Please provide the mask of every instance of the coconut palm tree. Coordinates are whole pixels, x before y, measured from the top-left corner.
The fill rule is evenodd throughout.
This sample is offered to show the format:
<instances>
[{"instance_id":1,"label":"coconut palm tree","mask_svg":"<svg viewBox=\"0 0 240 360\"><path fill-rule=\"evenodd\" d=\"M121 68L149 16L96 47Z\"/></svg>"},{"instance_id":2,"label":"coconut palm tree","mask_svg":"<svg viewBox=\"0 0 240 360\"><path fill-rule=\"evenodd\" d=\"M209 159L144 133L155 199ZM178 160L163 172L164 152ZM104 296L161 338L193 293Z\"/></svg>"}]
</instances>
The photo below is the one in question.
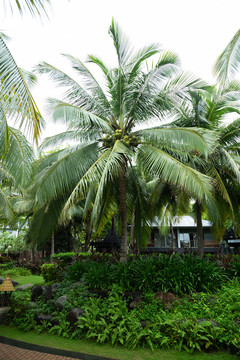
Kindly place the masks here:
<instances>
[{"instance_id":1,"label":"coconut palm tree","mask_svg":"<svg viewBox=\"0 0 240 360\"><path fill-rule=\"evenodd\" d=\"M95 65L101 70L104 80L102 85L86 65L76 57L65 55L75 71L82 79L81 85L67 74L44 62L38 65L37 71L42 74L48 74L58 85L66 89L64 100L49 99L48 106L54 121L61 121L67 125L67 131L45 140L43 147L54 146L65 141L75 141L75 145L66 148L48 156L38 163L35 183L32 189L32 193L35 200L35 210L32 223L37 225L37 219L43 221L47 217L45 225L50 221L50 211L55 221L64 218L73 204L85 198L91 185L97 189L92 212L92 221L95 225L101 216L103 204L107 196L111 199L108 189L112 186L117 190L119 212L121 220L121 259L126 258L127 248L127 178L135 163L144 173L160 176L165 181L178 185L200 199L209 195L211 186L209 178L183 163L181 159L189 159L195 149L206 157L209 146L213 146L214 140L210 133L195 129L171 128L161 127L160 122L176 105L181 103L191 88L203 86L203 82L179 70L177 57L173 53L160 50L158 45L152 44L134 53L130 43L113 19L109 32L114 44L117 57L117 66L113 68L106 66L100 58L90 55L87 61L91 66ZM52 230L44 228L45 232L41 231L38 236L50 236ZM155 65L150 66L145 62L151 57L156 58ZM155 126L149 129L149 119Z\"/></svg>"},{"instance_id":2,"label":"coconut palm tree","mask_svg":"<svg viewBox=\"0 0 240 360\"><path fill-rule=\"evenodd\" d=\"M209 218L213 221L215 234L221 237L224 230L224 221L230 213L234 216L234 210L236 211L235 191L232 191L234 182L240 184L240 178L239 165L240 159L239 154L240 148L239 144L240 126L239 112L240 108L238 101L240 97L240 83L234 81L229 83L225 88L221 86L209 87L207 91L195 91L191 92L191 100L186 100L176 112L176 118L170 126L195 127L202 128L214 132L217 140L216 146L210 153L208 157L199 162L199 154L196 153L197 159L197 164L194 158L191 166L208 175L213 179L213 196L203 200L196 199L194 207L197 224L198 252L203 255L203 241L202 218L201 214L204 210L208 212ZM235 115L235 120L226 125L226 121L229 114Z\"/></svg>"}]
</instances>

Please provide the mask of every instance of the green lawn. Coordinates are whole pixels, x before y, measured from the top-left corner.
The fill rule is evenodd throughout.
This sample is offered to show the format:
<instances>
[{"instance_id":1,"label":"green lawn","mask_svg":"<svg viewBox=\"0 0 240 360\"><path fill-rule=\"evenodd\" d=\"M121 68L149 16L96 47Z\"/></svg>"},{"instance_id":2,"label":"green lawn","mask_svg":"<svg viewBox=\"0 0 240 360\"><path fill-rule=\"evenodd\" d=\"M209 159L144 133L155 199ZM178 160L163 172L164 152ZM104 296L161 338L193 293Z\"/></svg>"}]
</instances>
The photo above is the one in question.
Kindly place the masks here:
<instances>
[{"instance_id":1,"label":"green lawn","mask_svg":"<svg viewBox=\"0 0 240 360\"><path fill-rule=\"evenodd\" d=\"M16 281L21 285L27 284L40 285L38 284L42 285L44 282L43 277L38 275L29 275L25 276L12 276L11 279Z\"/></svg>"},{"instance_id":2,"label":"green lawn","mask_svg":"<svg viewBox=\"0 0 240 360\"><path fill-rule=\"evenodd\" d=\"M142 350L130 350L119 347L113 347L108 344L101 345L83 340L74 340L61 338L54 335L46 334L36 334L32 332L22 332L16 328L0 325L0 335L11 338L35 344L75 351L91 354L104 356L123 360L127 360L131 359L136 360L193 360L204 360L237 360L239 357L231 355L227 352L218 351L220 352L201 353L197 352L190 354L186 352L179 352L172 350L157 350L153 352L150 350L140 349Z\"/></svg>"}]
</instances>

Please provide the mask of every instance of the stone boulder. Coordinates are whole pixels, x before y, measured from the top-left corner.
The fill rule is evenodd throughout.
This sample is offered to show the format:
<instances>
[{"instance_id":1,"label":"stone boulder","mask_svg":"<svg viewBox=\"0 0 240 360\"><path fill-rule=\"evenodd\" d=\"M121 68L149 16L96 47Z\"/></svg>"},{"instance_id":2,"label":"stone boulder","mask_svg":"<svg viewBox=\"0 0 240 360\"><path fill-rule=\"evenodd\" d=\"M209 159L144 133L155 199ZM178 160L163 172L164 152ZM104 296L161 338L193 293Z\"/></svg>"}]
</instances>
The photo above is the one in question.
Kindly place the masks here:
<instances>
[{"instance_id":1,"label":"stone boulder","mask_svg":"<svg viewBox=\"0 0 240 360\"><path fill-rule=\"evenodd\" d=\"M45 296L45 300L48 301L52 299L53 299L58 287L58 284L54 283L46 287Z\"/></svg>"},{"instance_id":2,"label":"stone boulder","mask_svg":"<svg viewBox=\"0 0 240 360\"><path fill-rule=\"evenodd\" d=\"M22 291L27 289L31 289L33 286L33 284L25 284L20 286L15 290L20 291Z\"/></svg>"},{"instance_id":3,"label":"stone boulder","mask_svg":"<svg viewBox=\"0 0 240 360\"><path fill-rule=\"evenodd\" d=\"M11 279L12 283L14 287L18 285L19 285L19 283ZM0 277L0 284L2 284L5 279L4 277Z\"/></svg>"},{"instance_id":4,"label":"stone boulder","mask_svg":"<svg viewBox=\"0 0 240 360\"><path fill-rule=\"evenodd\" d=\"M179 298L175 295L169 292L163 293L165 292L156 292L154 298L154 299L158 299L161 300L165 308L169 309L170 305L176 300Z\"/></svg>"},{"instance_id":5,"label":"stone boulder","mask_svg":"<svg viewBox=\"0 0 240 360\"><path fill-rule=\"evenodd\" d=\"M64 296L61 296L56 300L54 304L56 308L60 310L61 312L64 308L66 303L67 303L68 297L66 295L62 295Z\"/></svg>"},{"instance_id":6,"label":"stone boulder","mask_svg":"<svg viewBox=\"0 0 240 360\"><path fill-rule=\"evenodd\" d=\"M46 289L45 286L35 285L34 285L31 290L32 292L31 300L34 301L40 296L43 294Z\"/></svg>"},{"instance_id":7,"label":"stone boulder","mask_svg":"<svg viewBox=\"0 0 240 360\"><path fill-rule=\"evenodd\" d=\"M75 308L71 309L67 315L66 320L69 321L71 326L74 327L77 321L78 321L78 317L84 315L84 310L80 309L82 308Z\"/></svg>"},{"instance_id":8,"label":"stone boulder","mask_svg":"<svg viewBox=\"0 0 240 360\"><path fill-rule=\"evenodd\" d=\"M50 314L44 314L40 313L35 315L35 319L38 325L42 324L43 320L44 321L51 324L52 326L56 325L60 324L59 323L58 319Z\"/></svg>"},{"instance_id":9,"label":"stone boulder","mask_svg":"<svg viewBox=\"0 0 240 360\"><path fill-rule=\"evenodd\" d=\"M142 291L136 291L132 292L125 292L124 297L128 302L128 307L131 309L133 309L138 305L142 303L141 295L142 297Z\"/></svg>"}]
</instances>

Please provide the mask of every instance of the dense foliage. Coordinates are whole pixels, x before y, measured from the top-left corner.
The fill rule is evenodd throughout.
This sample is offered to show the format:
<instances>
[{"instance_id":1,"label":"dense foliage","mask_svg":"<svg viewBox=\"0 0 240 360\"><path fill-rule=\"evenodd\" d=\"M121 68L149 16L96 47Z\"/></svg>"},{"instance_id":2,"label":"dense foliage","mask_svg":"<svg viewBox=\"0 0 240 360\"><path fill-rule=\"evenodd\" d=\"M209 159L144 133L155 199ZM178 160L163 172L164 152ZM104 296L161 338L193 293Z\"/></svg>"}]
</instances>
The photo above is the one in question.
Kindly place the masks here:
<instances>
[{"instance_id":1,"label":"dense foliage","mask_svg":"<svg viewBox=\"0 0 240 360\"><path fill-rule=\"evenodd\" d=\"M213 291L221 286L224 281L227 280L227 276L221 266L210 258L203 258L198 256L188 255L180 256L176 254L170 256L162 254L158 256L132 257L125 263L120 263L113 259L111 261L107 260L101 261L80 261L75 263L67 269L66 277L72 281L78 281L82 279L91 289L111 289L114 284L118 285L125 291L133 291L137 290L148 291L157 291L172 292L176 294L189 293L197 291Z\"/></svg>"},{"instance_id":2,"label":"dense foliage","mask_svg":"<svg viewBox=\"0 0 240 360\"><path fill-rule=\"evenodd\" d=\"M47 331L64 337L76 339L80 338L91 339L101 343L109 342L113 344L120 344L132 348L143 346L153 348L173 348L188 351L225 348L232 346L236 349L240 347L240 329L239 325L240 317L240 283L235 280L223 286L214 294L208 294L204 292L197 293L181 298L176 298L172 303L166 304L159 299L151 292L146 292L142 297L142 301L132 309L129 308L129 301L120 287L115 284L105 297L98 297L90 292L84 284L76 286L66 281L60 284L53 300L46 302L43 296L38 298L34 306L29 304L31 297L30 291L14 292L12 299L12 307L10 318L12 324L25 331L33 330L37 332ZM83 315L78 316L80 317L73 328L67 320L68 311L75 307L83 308ZM55 318L55 325L45 321L40 324L36 322L36 316L39 312L47 314L52 313ZM56 309L54 302L61 295L67 295L68 299L62 311Z\"/></svg>"}]
</instances>

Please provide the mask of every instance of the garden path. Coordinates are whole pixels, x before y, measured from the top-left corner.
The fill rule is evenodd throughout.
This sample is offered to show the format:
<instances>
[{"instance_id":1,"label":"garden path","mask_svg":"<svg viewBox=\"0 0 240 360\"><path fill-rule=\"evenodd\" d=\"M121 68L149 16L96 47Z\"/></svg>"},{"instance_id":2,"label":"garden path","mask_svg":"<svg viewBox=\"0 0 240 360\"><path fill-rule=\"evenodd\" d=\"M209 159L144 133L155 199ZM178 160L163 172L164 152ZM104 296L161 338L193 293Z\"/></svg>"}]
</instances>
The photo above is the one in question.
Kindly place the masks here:
<instances>
[{"instance_id":1,"label":"garden path","mask_svg":"<svg viewBox=\"0 0 240 360\"><path fill-rule=\"evenodd\" d=\"M73 359L88 360L115 360L109 358L93 355L86 354L64 350L46 347L32 344L0 336L0 360L69 360Z\"/></svg>"}]
</instances>

